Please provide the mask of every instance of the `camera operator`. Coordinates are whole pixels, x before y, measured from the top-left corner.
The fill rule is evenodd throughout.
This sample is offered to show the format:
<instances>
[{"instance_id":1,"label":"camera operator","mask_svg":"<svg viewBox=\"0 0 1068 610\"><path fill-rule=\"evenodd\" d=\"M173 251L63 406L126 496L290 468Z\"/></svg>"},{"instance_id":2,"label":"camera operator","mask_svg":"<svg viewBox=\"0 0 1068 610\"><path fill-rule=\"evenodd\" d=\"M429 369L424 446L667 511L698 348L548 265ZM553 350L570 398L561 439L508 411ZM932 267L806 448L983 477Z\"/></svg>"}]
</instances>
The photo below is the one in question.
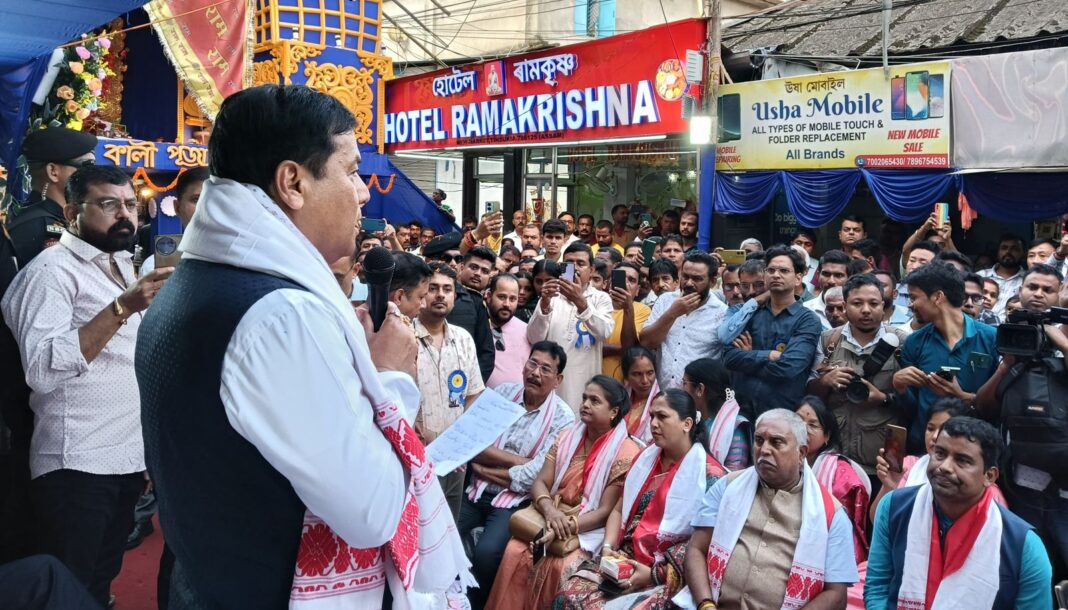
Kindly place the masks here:
<instances>
[{"instance_id":1,"label":"camera operator","mask_svg":"<svg viewBox=\"0 0 1068 610\"><path fill-rule=\"evenodd\" d=\"M893 387L893 376L901 368L895 356L896 348L904 343L909 334L899 329L885 327L882 323L885 304L884 285L873 274L862 274L851 277L842 288L845 301L847 324L841 327L824 331L817 345L817 353L807 390L825 400L837 419L841 430L841 453L860 464L869 475L874 475L876 458L885 441L887 424L897 423L898 415ZM875 373L869 377L865 368Z\"/></svg>"},{"instance_id":2,"label":"camera operator","mask_svg":"<svg viewBox=\"0 0 1068 610\"><path fill-rule=\"evenodd\" d=\"M1036 264L1026 272L1020 290L1021 310L999 327L998 347L1004 356L989 385L979 392L977 406L981 414L1001 425L1008 448L1008 456L1001 485L1014 512L1029 522L1051 550L1055 581L1068 575L1068 473L1068 421L1064 414L1064 405L1068 398L1068 340L1067 325L1053 323L1068 313L1054 308L1058 303L1058 294L1064 279L1056 268L1047 264ZM1031 354L1021 339L1027 337L1027 326L1038 327L1038 332L1032 331Z\"/></svg>"},{"instance_id":3,"label":"camera operator","mask_svg":"<svg viewBox=\"0 0 1068 610\"><path fill-rule=\"evenodd\" d=\"M954 268L939 264L928 264L911 272L906 279L910 305L917 323L924 325L909 336L900 352L903 368L894 375L893 383L903 407L918 406L909 429L908 443L910 450L922 450L924 427L929 407L942 396L957 397L970 405L974 404L977 392L990 381L996 366L996 332L993 327L976 321L962 312L965 293L963 278Z\"/></svg>"}]
</instances>

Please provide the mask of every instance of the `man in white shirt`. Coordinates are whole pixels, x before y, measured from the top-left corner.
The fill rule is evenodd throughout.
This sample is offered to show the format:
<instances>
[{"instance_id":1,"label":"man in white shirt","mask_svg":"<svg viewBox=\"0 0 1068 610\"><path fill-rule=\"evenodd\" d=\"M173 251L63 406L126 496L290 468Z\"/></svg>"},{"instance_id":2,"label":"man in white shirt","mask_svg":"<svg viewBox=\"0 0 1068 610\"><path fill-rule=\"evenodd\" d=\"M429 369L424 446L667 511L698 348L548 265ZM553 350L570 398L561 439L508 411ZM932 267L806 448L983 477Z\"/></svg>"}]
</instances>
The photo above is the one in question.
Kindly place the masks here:
<instances>
[{"instance_id":1,"label":"man in white shirt","mask_svg":"<svg viewBox=\"0 0 1068 610\"><path fill-rule=\"evenodd\" d=\"M356 118L335 98L306 87L266 85L237 92L222 103L211 142L211 174L182 242L183 262L145 317L138 337L137 360L146 456L161 503L161 521L177 563L171 578L172 596L184 595L185 606L241 608L380 607L388 584L393 600L441 598L468 566L443 495L411 423L418 409L417 340L393 304L376 333L367 314L358 318L327 265L350 252L368 189L359 176L360 152L353 132Z\"/></svg>"},{"instance_id":2,"label":"man in white shirt","mask_svg":"<svg viewBox=\"0 0 1068 610\"><path fill-rule=\"evenodd\" d=\"M450 324L445 320L452 310L459 285L454 271L443 263L433 263L425 304L413 324L419 344L418 369L421 394L420 408L415 427L425 445L431 443L462 415L466 407L470 405L484 389L474 343L469 333L462 328ZM438 478L454 518L458 518L465 474L462 470Z\"/></svg>"},{"instance_id":3,"label":"man in white shirt","mask_svg":"<svg viewBox=\"0 0 1068 610\"><path fill-rule=\"evenodd\" d=\"M1022 237L1010 234L1004 234L999 241L998 258L994 266L977 272L981 277L994 279L999 285L999 298L992 311L999 316L1004 316L1006 305L1009 299L1017 295L1022 284L1026 270L1023 265L1025 255Z\"/></svg>"},{"instance_id":4,"label":"man in white shirt","mask_svg":"<svg viewBox=\"0 0 1068 610\"><path fill-rule=\"evenodd\" d=\"M19 345L35 419L30 452L30 492L36 518L35 539L37 552L57 556L78 578L101 606L109 603L111 582L120 571L126 539L133 525L133 507L146 484L138 386L134 372L134 348L142 313L174 268L161 268L136 280L128 248L135 236L138 204L130 178L115 167L89 165L75 172L68 181L66 214L71 223L55 247L44 250L14 280L2 302L3 315Z\"/></svg>"},{"instance_id":5,"label":"man in white shirt","mask_svg":"<svg viewBox=\"0 0 1068 610\"><path fill-rule=\"evenodd\" d=\"M597 290L589 284L593 268L593 256L589 247L582 243L574 243L564 254L564 262L574 264L574 281L561 278L548 280L543 286L541 298L528 324L527 335L531 344L548 339L564 347L569 364L568 372L559 389L560 397L570 405L580 405L582 392L591 377L602 372L602 347L607 337L611 336L614 325L611 299L607 293Z\"/></svg>"},{"instance_id":6,"label":"man in white shirt","mask_svg":"<svg viewBox=\"0 0 1068 610\"><path fill-rule=\"evenodd\" d=\"M662 389L681 388L685 366L700 358L721 358L723 345L719 342L718 329L726 314L727 306L711 295L711 290L717 275L718 268L710 254L702 251L693 251L686 256L680 278L680 292L662 294L654 306L640 337L641 344L652 350L659 349L659 382Z\"/></svg>"},{"instance_id":7,"label":"man in white shirt","mask_svg":"<svg viewBox=\"0 0 1068 610\"><path fill-rule=\"evenodd\" d=\"M532 485L560 431L572 424L575 418L572 408L556 394L556 390L562 381L569 358L560 346L549 340L534 343L523 369L523 383L504 383L492 390L523 407L527 411L505 431L497 441L473 458L470 464L471 476L457 526L463 536L468 536L473 528L484 527L473 549L473 570L481 588L469 590L472 607L481 608L492 587L498 567L509 539L509 519L530 496Z\"/></svg>"},{"instance_id":8,"label":"man in white shirt","mask_svg":"<svg viewBox=\"0 0 1068 610\"><path fill-rule=\"evenodd\" d=\"M526 212L522 209L518 209L513 212L512 220L513 226L513 231L503 236L503 239L510 239L516 247L520 247L522 240L521 235L522 237L523 228L527 225L528 221Z\"/></svg>"}]
</instances>

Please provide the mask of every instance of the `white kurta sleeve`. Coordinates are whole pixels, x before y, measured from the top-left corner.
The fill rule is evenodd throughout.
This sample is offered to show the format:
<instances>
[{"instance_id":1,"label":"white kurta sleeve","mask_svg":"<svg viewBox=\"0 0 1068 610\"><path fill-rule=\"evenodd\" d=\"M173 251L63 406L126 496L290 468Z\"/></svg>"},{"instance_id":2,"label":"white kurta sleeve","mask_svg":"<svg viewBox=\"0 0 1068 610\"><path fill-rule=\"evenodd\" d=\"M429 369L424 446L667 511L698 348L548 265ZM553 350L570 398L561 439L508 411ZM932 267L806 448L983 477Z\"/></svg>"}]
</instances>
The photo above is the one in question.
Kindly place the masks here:
<instances>
[{"instance_id":1,"label":"white kurta sleeve","mask_svg":"<svg viewBox=\"0 0 1068 610\"><path fill-rule=\"evenodd\" d=\"M354 547L369 548L382 545L392 537L400 519L408 480L394 451L373 420L372 406L362 392L362 384L351 362L352 358L334 313L312 294L297 290L278 290L261 299L244 315L229 344L223 364L221 394L229 422L240 435L254 445L272 466L288 479L306 507ZM397 373L384 379L387 390L410 413L416 412L420 391L410 377Z\"/></svg>"}]
</instances>

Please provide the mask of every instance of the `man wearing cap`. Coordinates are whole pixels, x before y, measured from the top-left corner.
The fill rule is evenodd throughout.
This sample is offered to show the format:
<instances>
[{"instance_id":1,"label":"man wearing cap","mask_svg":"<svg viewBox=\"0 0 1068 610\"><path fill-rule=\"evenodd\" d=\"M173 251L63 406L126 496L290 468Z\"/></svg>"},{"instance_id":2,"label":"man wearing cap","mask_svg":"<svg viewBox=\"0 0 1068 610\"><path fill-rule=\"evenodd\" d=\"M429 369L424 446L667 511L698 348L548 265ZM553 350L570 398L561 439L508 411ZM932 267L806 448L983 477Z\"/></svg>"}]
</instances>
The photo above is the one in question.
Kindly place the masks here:
<instances>
[{"instance_id":1,"label":"man wearing cap","mask_svg":"<svg viewBox=\"0 0 1068 610\"><path fill-rule=\"evenodd\" d=\"M461 233L455 231L432 238L423 248L423 257L428 263L435 262L443 262L449 266L458 273L464 258L460 248L462 237Z\"/></svg>"},{"instance_id":2,"label":"man wearing cap","mask_svg":"<svg viewBox=\"0 0 1068 610\"><path fill-rule=\"evenodd\" d=\"M78 168L95 162L96 136L60 127L51 127L30 133L23 142L22 152L29 166L32 193L28 199L8 221L7 229L13 243L20 268L25 268L33 258L45 248L56 244L66 227L63 208L66 203L64 191L67 180Z\"/></svg>"}]
</instances>

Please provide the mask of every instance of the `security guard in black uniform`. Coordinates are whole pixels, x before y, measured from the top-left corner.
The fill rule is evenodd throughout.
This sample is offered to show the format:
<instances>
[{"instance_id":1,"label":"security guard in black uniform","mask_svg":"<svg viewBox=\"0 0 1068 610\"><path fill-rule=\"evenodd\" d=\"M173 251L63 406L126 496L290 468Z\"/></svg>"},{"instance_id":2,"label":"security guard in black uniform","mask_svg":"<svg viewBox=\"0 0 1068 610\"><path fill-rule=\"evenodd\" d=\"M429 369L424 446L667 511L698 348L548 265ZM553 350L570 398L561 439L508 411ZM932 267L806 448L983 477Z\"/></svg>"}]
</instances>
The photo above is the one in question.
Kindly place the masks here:
<instances>
[{"instance_id":1,"label":"security guard in black uniform","mask_svg":"<svg viewBox=\"0 0 1068 610\"><path fill-rule=\"evenodd\" d=\"M8 219L7 229L13 244L20 269L26 267L32 259L46 247L56 244L67 225L64 215L66 181L82 165L94 163L97 136L61 127L52 127L30 133L24 140L22 151L28 163L32 181L30 198Z\"/></svg>"},{"instance_id":2,"label":"security guard in black uniform","mask_svg":"<svg viewBox=\"0 0 1068 610\"><path fill-rule=\"evenodd\" d=\"M17 207L8 218L5 235L0 232L0 239L10 239L19 269L23 269L45 248L57 243L67 225L64 214L66 181L81 166L95 162L96 136L60 127L50 127L29 133L23 143L22 152L29 166L32 193L25 204L13 204ZM11 470L9 476L0 477L7 484L7 489L0 489L0 563L15 559L33 552L28 545L29 535L33 530L29 521L32 517L28 499L29 469L28 463L30 439L33 427L33 417L29 407L29 389L26 385L17 344L6 324L0 324L0 412L4 424L11 430L11 452L6 461ZM0 299L8 287L4 284L0 289Z\"/></svg>"}]
</instances>

